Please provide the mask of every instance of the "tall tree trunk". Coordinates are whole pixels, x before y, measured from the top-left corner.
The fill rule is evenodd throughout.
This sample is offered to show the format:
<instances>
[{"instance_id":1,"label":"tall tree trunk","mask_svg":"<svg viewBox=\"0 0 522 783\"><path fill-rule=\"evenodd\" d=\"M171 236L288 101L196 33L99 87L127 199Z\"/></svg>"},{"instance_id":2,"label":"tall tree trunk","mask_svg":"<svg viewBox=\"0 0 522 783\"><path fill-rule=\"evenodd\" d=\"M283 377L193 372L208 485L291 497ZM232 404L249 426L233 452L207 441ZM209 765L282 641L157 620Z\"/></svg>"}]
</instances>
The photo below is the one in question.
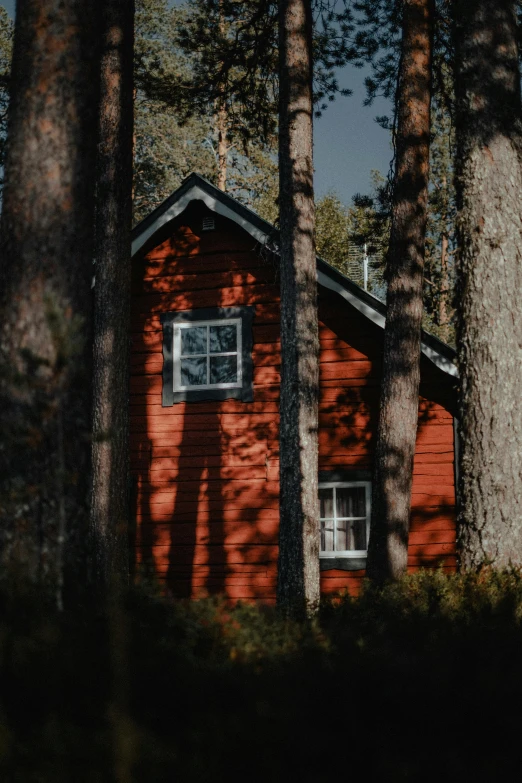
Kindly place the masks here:
<instances>
[{"instance_id":1,"label":"tall tree trunk","mask_svg":"<svg viewBox=\"0 0 522 783\"><path fill-rule=\"evenodd\" d=\"M218 102L217 119L218 145L218 188L224 192L226 191L227 177L227 166L228 144L227 134L228 126L228 115L225 97L220 97ZM223 0L219 0L219 22L218 26L220 37L225 40L226 34L226 27L223 6Z\"/></svg>"},{"instance_id":2,"label":"tall tree trunk","mask_svg":"<svg viewBox=\"0 0 522 783\"><path fill-rule=\"evenodd\" d=\"M280 508L279 561L277 596L279 605L285 612L297 616L315 611L319 600L318 420L318 341L316 262L314 238L313 160L312 143L312 65L311 42L312 20L309 0L279 0L280 83L279 138L281 250L281 339Z\"/></svg>"},{"instance_id":3,"label":"tall tree trunk","mask_svg":"<svg viewBox=\"0 0 522 783\"><path fill-rule=\"evenodd\" d=\"M100 126L95 247L93 402L93 471L91 521L95 579L101 589L106 589L116 580L126 582L128 570L129 460L129 339L131 260L133 119L133 29L134 7L132 0L105 0L103 8L103 45L101 65Z\"/></svg>"},{"instance_id":4,"label":"tall tree trunk","mask_svg":"<svg viewBox=\"0 0 522 783\"><path fill-rule=\"evenodd\" d=\"M440 283L439 306L439 325L446 329L449 323L448 301L450 292L448 264L448 254L449 244L448 235L445 230L441 238L441 272Z\"/></svg>"},{"instance_id":5,"label":"tall tree trunk","mask_svg":"<svg viewBox=\"0 0 522 783\"><path fill-rule=\"evenodd\" d=\"M18 0L14 45L6 177L0 235L0 429L3 435L0 456L0 500L1 568L4 576L39 585L40 592L62 604L63 560L73 576L76 586L84 584L90 482L91 344L91 298L94 194L99 60L95 34L97 4L83 0Z\"/></svg>"},{"instance_id":6,"label":"tall tree trunk","mask_svg":"<svg viewBox=\"0 0 522 783\"><path fill-rule=\"evenodd\" d=\"M461 443L460 488L461 508L458 540L461 566L470 570L488 562L496 566L522 565L522 408L519 403L522 382L522 221L520 203L522 188L522 141L520 79L517 43L516 4L507 0L464 2L455 2L456 83L457 179L459 249L458 264L458 299L460 306L458 333L458 357L461 376L460 416Z\"/></svg>"},{"instance_id":7,"label":"tall tree trunk","mask_svg":"<svg viewBox=\"0 0 522 783\"><path fill-rule=\"evenodd\" d=\"M108 714L112 729L113 742L114 778L119 783L131 781L136 739L129 715L130 678L128 621L124 603L124 589L128 582L129 455L129 346L131 266L132 186L134 140L133 131L134 96L133 75L134 0L105 0L102 18L102 43L95 255L93 375L93 439L92 450L93 472L91 509L91 536L95 586L98 595L106 598L112 673L112 694Z\"/></svg>"},{"instance_id":8,"label":"tall tree trunk","mask_svg":"<svg viewBox=\"0 0 522 783\"><path fill-rule=\"evenodd\" d=\"M228 152L227 129L228 115L226 105L224 99L219 102L217 114L218 150L218 188L223 191L226 191L227 179L227 158Z\"/></svg>"},{"instance_id":9,"label":"tall tree trunk","mask_svg":"<svg viewBox=\"0 0 522 783\"><path fill-rule=\"evenodd\" d=\"M398 89L398 109L396 143L396 169L393 198L391 235L387 263L388 289L380 404L375 450L372 501L372 521L366 574L377 583L397 578L406 571L413 462L417 428L420 371L421 327L423 309L422 294L428 191L433 10L431 0L405 0L403 7L403 29L402 52Z\"/></svg>"}]
</instances>

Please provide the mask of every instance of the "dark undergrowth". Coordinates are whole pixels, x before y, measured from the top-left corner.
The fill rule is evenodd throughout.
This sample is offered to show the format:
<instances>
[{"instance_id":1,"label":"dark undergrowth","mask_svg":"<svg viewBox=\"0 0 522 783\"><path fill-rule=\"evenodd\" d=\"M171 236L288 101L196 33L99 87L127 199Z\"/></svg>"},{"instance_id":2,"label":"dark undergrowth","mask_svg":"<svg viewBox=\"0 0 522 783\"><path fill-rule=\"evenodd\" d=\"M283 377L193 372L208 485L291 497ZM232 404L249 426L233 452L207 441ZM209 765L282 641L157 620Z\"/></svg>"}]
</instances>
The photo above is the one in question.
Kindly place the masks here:
<instances>
[{"instance_id":1,"label":"dark undergrowth","mask_svg":"<svg viewBox=\"0 0 522 783\"><path fill-rule=\"evenodd\" d=\"M229 781L331 781L337 778L373 781L498 781L521 775L522 643L522 577L516 572L483 572L477 575L447 577L440 573L420 573L378 593L367 588L357 600L344 597L324 603L317 622L302 625L286 622L266 607L230 606L220 600L173 602L134 592L128 596L125 608L107 615L92 610L54 615L40 607L34 597L3 602L0 629L0 781L22 783L179 781L183 783Z\"/></svg>"}]
</instances>

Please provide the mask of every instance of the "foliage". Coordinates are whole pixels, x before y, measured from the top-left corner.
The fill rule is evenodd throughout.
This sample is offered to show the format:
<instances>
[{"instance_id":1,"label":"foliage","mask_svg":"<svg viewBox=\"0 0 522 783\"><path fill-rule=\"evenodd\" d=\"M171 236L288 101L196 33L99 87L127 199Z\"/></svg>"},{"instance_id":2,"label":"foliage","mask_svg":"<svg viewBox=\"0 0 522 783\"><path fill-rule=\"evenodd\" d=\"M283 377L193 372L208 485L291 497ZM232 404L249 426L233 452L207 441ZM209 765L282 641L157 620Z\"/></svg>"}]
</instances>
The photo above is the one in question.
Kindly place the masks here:
<instances>
[{"instance_id":1,"label":"foliage","mask_svg":"<svg viewBox=\"0 0 522 783\"><path fill-rule=\"evenodd\" d=\"M270 606L229 605L221 599L178 603L137 593L129 595L124 613L107 615L92 607L73 614L51 614L32 594L14 601L3 596L0 617L0 770L5 781L113 781L115 742L121 717L115 707L114 672L128 671L125 728L132 765L132 780L208 781L244 777L251 781L321 780L345 773L348 760L352 774L390 781L504 779L519 766L518 725L512 712L522 696L520 653L522 641L522 578L519 571L487 571L449 576L439 571L422 571L380 591L366 587L358 599L340 595L325 601L317 622L302 625L283 620ZM115 628L124 631L124 645L115 656ZM374 736L379 737L379 752L375 753Z\"/></svg>"},{"instance_id":2,"label":"foliage","mask_svg":"<svg viewBox=\"0 0 522 783\"><path fill-rule=\"evenodd\" d=\"M366 244L368 253L377 257L383 264L387 252L390 228L390 195L387 180L376 170L372 170L371 175L372 189L369 195L356 194L353 198L353 205L349 211L350 223L350 235L353 242L360 247Z\"/></svg>"},{"instance_id":3,"label":"foliage","mask_svg":"<svg viewBox=\"0 0 522 783\"><path fill-rule=\"evenodd\" d=\"M384 219L374 206L374 198L356 197L358 206L347 208L333 191L317 200L315 207L316 250L318 255L359 285L363 284L363 263L364 247L366 243L369 256L369 291L382 298L385 293L383 278L383 256L387 240L386 227L387 215ZM277 181L274 176L274 180L261 195L253 200L253 207L261 217L273 224L277 224L279 219ZM378 174L374 172L376 179Z\"/></svg>"},{"instance_id":4,"label":"foliage","mask_svg":"<svg viewBox=\"0 0 522 783\"><path fill-rule=\"evenodd\" d=\"M245 154L241 154L237 149L231 149L229 153L229 166L227 186L227 191L240 201L271 222L277 219L276 194L278 190L278 167L275 155L268 147L251 143L247 148Z\"/></svg>"},{"instance_id":5,"label":"foliage","mask_svg":"<svg viewBox=\"0 0 522 783\"><path fill-rule=\"evenodd\" d=\"M211 41L216 34L215 19L198 10L197 3L170 9L167 0L138 0L136 19L135 73L136 93L135 110L136 134L135 159L135 219L144 217L175 189L188 174L195 170L216 184L218 175L216 99L190 102L190 113L186 103L193 90L200 59L205 57L205 49L189 57L179 46L180 29L189 22L203 26ZM228 190L247 205L255 208L275 186L277 171L272 148L276 138L259 141L259 135L247 139L241 130L244 122L235 103L227 102Z\"/></svg>"},{"instance_id":6,"label":"foliage","mask_svg":"<svg viewBox=\"0 0 522 783\"><path fill-rule=\"evenodd\" d=\"M352 205L349 210L350 228L350 238L353 247L357 248L359 259L365 251L369 260L369 289L374 295L383 300L386 296L386 286L384 277L385 269L385 262L389 241L391 208L390 201L390 191L387 180L376 170L372 170L371 174L372 188L369 195L356 194L352 200ZM360 262L357 278L351 274L355 281L361 284Z\"/></svg>"},{"instance_id":7,"label":"foliage","mask_svg":"<svg viewBox=\"0 0 522 783\"><path fill-rule=\"evenodd\" d=\"M436 104L432 112L433 120L433 137L430 150L430 179L426 244L423 328L453 346L455 339L454 317L455 313L453 303L455 282L456 224L456 205L453 172L454 150L453 128L450 117L442 106ZM365 245L370 259L370 290L381 299L385 299L385 266L390 230L390 189L388 183L378 171L371 171L372 190L369 195L355 194L349 213L350 226L349 235L352 248L357 248L360 256ZM348 268L347 275L360 283L352 269Z\"/></svg>"},{"instance_id":8,"label":"foliage","mask_svg":"<svg viewBox=\"0 0 522 783\"><path fill-rule=\"evenodd\" d=\"M456 224L456 197L454 183L454 158L455 154L454 133L451 116L440 102L435 101L432 110L432 139L430 147L430 183L425 268L425 285L424 298L425 310L432 323L431 331L448 343L454 345L455 341L454 310L453 303L455 284Z\"/></svg>"},{"instance_id":9,"label":"foliage","mask_svg":"<svg viewBox=\"0 0 522 783\"><path fill-rule=\"evenodd\" d=\"M11 59L13 34L14 25L8 16L4 7L0 5L0 193L3 183L3 167L5 156L5 148L7 132L7 114L9 99L9 83Z\"/></svg>"},{"instance_id":10,"label":"foliage","mask_svg":"<svg viewBox=\"0 0 522 783\"><path fill-rule=\"evenodd\" d=\"M346 57L358 67L362 67L366 62L370 67L372 74L365 79L367 92L366 105L371 105L376 97L381 96L391 100L394 105L396 100L402 32L402 20L403 0L353 0L354 24L355 31L352 38L352 45ZM434 27L434 53L433 66L434 82L433 86L434 94L445 101L448 97L448 64L451 60L451 28L448 0L435 0L434 5L435 18ZM395 128L395 115L376 118L382 126L391 129Z\"/></svg>"},{"instance_id":11,"label":"foliage","mask_svg":"<svg viewBox=\"0 0 522 783\"><path fill-rule=\"evenodd\" d=\"M188 80L180 84L170 86L171 97L185 118L207 111L208 107L224 100L227 106L230 136L246 144L253 139L273 142L276 125L276 101L277 55L272 43L277 39L277 21L276 8L270 0L249 0L239 3L229 0L188 0L184 23L179 27L178 43L192 64Z\"/></svg>"},{"instance_id":12,"label":"foliage","mask_svg":"<svg viewBox=\"0 0 522 783\"><path fill-rule=\"evenodd\" d=\"M134 165L134 213L136 221L143 218L180 185L181 181L193 171L197 171L211 180L215 178L217 169L211 142L212 129L209 116L193 117L185 127L181 126L175 110L164 101L161 94L152 88L161 80L178 82L183 78L187 69L175 45L175 32L180 13L179 9L170 9L167 0L138 0L136 7L135 58L135 142ZM155 81L151 84L151 74L156 74Z\"/></svg>"},{"instance_id":13,"label":"foliage","mask_svg":"<svg viewBox=\"0 0 522 783\"><path fill-rule=\"evenodd\" d=\"M192 63L191 78L183 85L172 85L171 94L175 91L177 104L186 117L200 113L217 101L225 99L230 109L233 133L244 142L254 139L270 144L277 127L278 71L278 58L277 3L271 0L189 0L185 20L179 31L179 44ZM340 90L334 70L346 62L349 54L347 39L353 27L352 14L348 0L338 3L331 0L316 0L312 4L314 15L314 97L318 115L337 94L350 94L350 90Z\"/></svg>"},{"instance_id":14,"label":"foliage","mask_svg":"<svg viewBox=\"0 0 522 783\"><path fill-rule=\"evenodd\" d=\"M455 221L456 213L453 180L453 162L455 151L453 142L452 119L454 96L451 68L453 57L449 3L445 0L435 0L432 123L432 140L430 154L430 187L425 267L424 306L424 327L447 342L454 343L453 309L455 236ZM369 65L372 73L365 80L367 92L366 105L371 105L378 95L392 100L392 115L375 118L382 126L391 130L393 140L395 132L396 102L399 72L402 19L402 0L353 0L355 27L350 57L356 66Z\"/></svg>"},{"instance_id":15,"label":"foliage","mask_svg":"<svg viewBox=\"0 0 522 783\"><path fill-rule=\"evenodd\" d=\"M348 212L338 197L333 193L328 193L316 203L316 245L317 253L335 267L347 275L350 258L350 221Z\"/></svg>"},{"instance_id":16,"label":"foliage","mask_svg":"<svg viewBox=\"0 0 522 783\"><path fill-rule=\"evenodd\" d=\"M279 189L278 166L276 159L272 159L272 171L271 176L267 178L262 189L257 193L252 201L252 208L263 218L273 225L279 224Z\"/></svg>"}]
</instances>

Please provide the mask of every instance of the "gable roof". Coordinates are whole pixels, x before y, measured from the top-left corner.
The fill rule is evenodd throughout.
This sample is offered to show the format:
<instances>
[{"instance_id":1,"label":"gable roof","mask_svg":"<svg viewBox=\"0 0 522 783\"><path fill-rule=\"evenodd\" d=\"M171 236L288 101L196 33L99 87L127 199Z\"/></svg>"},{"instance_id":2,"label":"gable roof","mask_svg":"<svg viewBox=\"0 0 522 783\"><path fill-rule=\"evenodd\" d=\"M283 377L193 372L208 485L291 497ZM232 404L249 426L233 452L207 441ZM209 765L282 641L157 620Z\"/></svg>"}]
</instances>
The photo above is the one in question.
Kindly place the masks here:
<instances>
[{"instance_id":1,"label":"gable roof","mask_svg":"<svg viewBox=\"0 0 522 783\"><path fill-rule=\"evenodd\" d=\"M277 229L228 194L220 190L198 174L194 173L185 179L179 188L132 230L132 257L136 255L144 245L162 226L178 217L194 199L203 201L210 210L231 220L241 227L263 246L272 241L279 235ZM384 329L386 311L385 304L356 284L318 256L317 261L317 280L319 285L337 293L371 321ZM458 372L455 363L455 351L436 337L422 330L422 352L440 369L451 376L458 377Z\"/></svg>"}]
</instances>

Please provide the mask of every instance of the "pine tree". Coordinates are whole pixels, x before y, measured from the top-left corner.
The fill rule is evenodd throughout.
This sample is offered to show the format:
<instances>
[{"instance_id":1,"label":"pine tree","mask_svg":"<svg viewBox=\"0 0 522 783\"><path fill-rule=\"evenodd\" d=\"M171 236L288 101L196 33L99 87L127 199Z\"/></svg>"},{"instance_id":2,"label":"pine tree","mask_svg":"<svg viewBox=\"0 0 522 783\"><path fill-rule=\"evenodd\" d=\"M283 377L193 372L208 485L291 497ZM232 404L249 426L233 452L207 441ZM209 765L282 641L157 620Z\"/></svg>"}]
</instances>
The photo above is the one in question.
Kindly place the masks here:
<instances>
[{"instance_id":1,"label":"pine tree","mask_svg":"<svg viewBox=\"0 0 522 783\"><path fill-rule=\"evenodd\" d=\"M184 118L208 112L209 105L215 111L225 103L227 116L227 131L230 143L243 148L252 141L270 143L274 141L277 123L277 6L270 0L247 0L239 4L233 0L190 0L186 5L186 12L179 27L178 43L191 65L186 81L180 85L172 85L171 96Z\"/></svg>"},{"instance_id":2,"label":"pine tree","mask_svg":"<svg viewBox=\"0 0 522 783\"><path fill-rule=\"evenodd\" d=\"M74 576L68 588L80 589L85 583L85 543L87 538L90 466L91 356L91 292L93 241L94 180L97 127L97 91L99 67L96 33L97 6L83 0L22 0L18 4L15 28L4 196L0 232L0 429L3 438L0 453L0 515L2 576L39 585L41 593L62 606L64 570Z\"/></svg>"},{"instance_id":3,"label":"pine tree","mask_svg":"<svg viewBox=\"0 0 522 783\"><path fill-rule=\"evenodd\" d=\"M178 8L169 8L167 0L137 0L135 23L135 60L134 64L135 98L134 190L133 208L135 221L142 219L178 187L184 178L194 170L213 181L217 175L217 167L213 148L212 127L207 112L181 123L179 112L169 101L172 85L178 85L187 78L187 66L176 42L177 29L182 11Z\"/></svg>"},{"instance_id":4,"label":"pine tree","mask_svg":"<svg viewBox=\"0 0 522 783\"><path fill-rule=\"evenodd\" d=\"M455 226L454 160L455 152L453 127L454 97L452 78L453 48L450 38L451 23L448 0L433 0L432 99L432 117L430 155L430 176L426 241L423 327L446 341L454 342L454 300L456 239ZM378 95L389 98L393 105L392 116L376 117L377 122L390 131L393 140L397 131L396 85L401 61L401 13L402 3L397 0L356 0L353 7L357 12L356 31L348 58L357 65L367 64L372 72L366 79L367 97L365 103L369 106ZM389 240L390 197L393 187L378 187L376 194L356 197L356 224L361 222L362 228L355 243L379 244L385 256ZM372 220L367 222L365 214Z\"/></svg>"},{"instance_id":5,"label":"pine tree","mask_svg":"<svg viewBox=\"0 0 522 783\"><path fill-rule=\"evenodd\" d=\"M186 121L209 111L214 136L217 167L217 186L232 193L251 207L258 198L256 188L260 183L265 191L269 180L277 181L277 174L273 161L276 145L277 103L277 52L272 43L277 31L274 4L265 0L248 0L242 3L235 3L228 0L189 0L180 19L177 41L190 65L184 82L172 86L170 99ZM254 48L258 59L255 64L247 62Z\"/></svg>"},{"instance_id":6,"label":"pine tree","mask_svg":"<svg viewBox=\"0 0 522 783\"><path fill-rule=\"evenodd\" d=\"M199 101L195 86L198 82L196 73L205 51L183 51L180 36L186 24L196 25L204 23L211 33L212 51L217 46L214 36L220 35L218 27L218 5L207 13L196 5L189 12L186 6L169 8L166 0L138 0L136 22L135 80L136 87L135 114L134 212L136 221L145 216L175 189L187 175L196 170L215 184L219 184L219 159L224 164L226 189L253 209L275 185L277 175L274 151L275 136L271 137L270 143L249 139L239 132L242 126L233 101L226 99L226 128L221 128L217 111L218 95L214 93ZM227 140L219 154L219 134ZM223 150L226 146L226 156L223 160Z\"/></svg>"},{"instance_id":7,"label":"pine tree","mask_svg":"<svg viewBox=\"0 0 522 783\"><path fill-rule=\"evenodd\" d=\"M93 384L91 537L95 580L102 592L111 586L124 584L128 576L129 460L128 416L129 396L129 340L131 261L133 118L133 41L134 9L132 0L105 0L103 7L103 42L101 58L100 119L96 201Z\"/></svg>"},{"instance_id":8,"label":"pine tree","mask_svg":"<svg viewBox=\"0 0 522 783\"><path fill-rule=\"evenodd\" d=\"M348 211L337 196L333 193L328 193L316 202L315 209L315 241L318 255L347 275L350 261L350 220Z\"/></svg>"},{"instance_id":9,"label":"pine tree","mask_svg":"<svg viewBox=\"0 0 522 783\"><path fill-rule=\"evenodd\" d=\"M380 402L375 448L372 493L372 523L368 552L367 575L377 583L397 578L406 572L413 464L417 427L419 397L423 272L427 215L433 23L433 9L430 0L405 0L402 7L403 38L397 97L396 170L393 193L391 231L387 260L387 314L385 327Z\"/></svg>"},{"instance_id":10,"label":"pine tree","mask_svg":"<svg viewBox=\"0 0 522 783\"><path fill-rule=\"evenodd\" d=\"M522 377L520 350L522 343L522 224L519 199L522 188L522 116L516 6L513 1L458 0L454 5L456 64L455 80L456 102L458 225L459 232L458 275L459 318L457 347L461 381L460 410L461 460L459 544L461 565L469 570L487 563L497 567L522 566L522 528L520 513L522 503L522 410L519 400Z\"/></svg>"},{"instance_id":11,"label":"pine tree","mask_svg":"<svg viewBox=\"0 0 522 783\"><path fill-rule=\"evenodd\" d=\"M318 428L319 344L317 314L316 259L314 241L313 162L312 139L313 108L312 87L312 19L310 3L305 0L279 0L280 96L279 124L281 317L280 476L280 524L277 599L279 607L286 613L296 616L314 612L319 603L319 582Z\"/></svg>"},{"instance_id":12,"label":"pine tree","mask_svg":"<svg viewBox=\"0 0 522 783\"><path fill-rule=\"evenodd\" d=\"M455 341L454 328L454 309L453 304L455 280L456 228L456 206L454 182L454 135L451 117L447 107L438 102L434 105L432 113L432 140L430 146L430 190L429 195L425 269L424 305L425 311L425 327L444 341L454 345Z\"/></svg>"}]
</instances>

